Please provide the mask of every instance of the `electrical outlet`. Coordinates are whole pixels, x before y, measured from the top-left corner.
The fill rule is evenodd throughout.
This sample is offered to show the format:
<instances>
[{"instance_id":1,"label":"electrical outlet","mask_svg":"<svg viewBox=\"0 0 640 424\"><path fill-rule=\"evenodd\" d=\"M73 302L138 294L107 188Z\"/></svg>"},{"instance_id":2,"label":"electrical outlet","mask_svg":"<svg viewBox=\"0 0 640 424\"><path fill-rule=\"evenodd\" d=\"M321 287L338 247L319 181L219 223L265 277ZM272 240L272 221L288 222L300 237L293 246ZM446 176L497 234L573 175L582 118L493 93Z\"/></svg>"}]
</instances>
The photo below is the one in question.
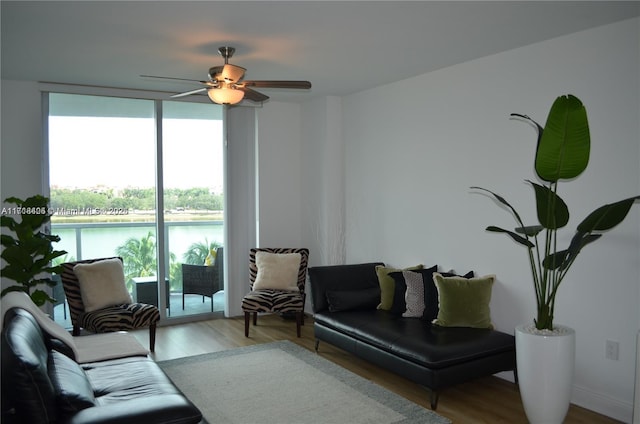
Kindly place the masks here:
<instances>
[{"instance_id":1,"label":"electrical outlet","mask_svg":"<svg viewBox=\"0 0 640 424\"><path fill-rule=\"evenodd\" d=\"M619 358L619 343L615 341L607 340L606 343L606 352L605 357L608 359L617 361Z\"/></svg>"}]
</instances>

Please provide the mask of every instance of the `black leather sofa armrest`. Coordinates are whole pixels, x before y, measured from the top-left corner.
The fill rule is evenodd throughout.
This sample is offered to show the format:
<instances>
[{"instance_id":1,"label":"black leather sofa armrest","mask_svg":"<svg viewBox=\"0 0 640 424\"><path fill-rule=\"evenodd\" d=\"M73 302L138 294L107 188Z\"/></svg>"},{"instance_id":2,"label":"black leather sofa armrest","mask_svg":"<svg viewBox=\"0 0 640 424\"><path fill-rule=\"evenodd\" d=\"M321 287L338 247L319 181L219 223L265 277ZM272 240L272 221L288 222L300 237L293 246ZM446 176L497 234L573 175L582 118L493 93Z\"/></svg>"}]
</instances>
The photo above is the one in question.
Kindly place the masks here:
<instances>
[{"instance_id":1,"label":"black leather sofa armrest","mask_svg":"<svg viewBox=\"0 0 640 424\"><path fill-rule=\"evenodd\" d=\"M379 286L377 276L374 268L379 265L385 265L381 262L366 263L343 265L312 267L308 269L312 305L314 313L320 312L324 310L328 310L328 303L326 295L326 291L349 291L374 288Z\"/></svg>"},{"instance_id":2,"label":"black leather sofa armrest","mask_svg":"<svg viewBox=\"0 0 640 424\"><path fill-rule=\"evenodd\" d=\"M67 421L68 424L147 424L196 424L201 422L203 414L185 397L178 394L169 394L130 400L84 409L76 414Z\"/></svg>"}]
</instances>

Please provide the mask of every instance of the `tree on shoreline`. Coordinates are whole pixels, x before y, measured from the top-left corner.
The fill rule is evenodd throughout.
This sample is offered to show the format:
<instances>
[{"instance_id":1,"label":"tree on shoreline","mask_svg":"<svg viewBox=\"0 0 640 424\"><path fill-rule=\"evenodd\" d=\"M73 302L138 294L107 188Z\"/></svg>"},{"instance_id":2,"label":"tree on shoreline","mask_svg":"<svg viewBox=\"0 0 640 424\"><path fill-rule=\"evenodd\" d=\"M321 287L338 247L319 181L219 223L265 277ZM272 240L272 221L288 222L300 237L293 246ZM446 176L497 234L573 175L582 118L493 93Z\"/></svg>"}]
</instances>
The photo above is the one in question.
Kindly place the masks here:
<instances>
[{"instance_id":1,"label":"tree on shoreline","mask_svg":"<svg viewBox=\"0 0 640 424\"><path fill-rule=\"evenodd\" d=\"M102 188L84 189L51 188L51 207L58 210L67 209L81 209L110 208L144 210L155 210L155 188L127 188L119 192L111 188ZM211 193L209 188L196 187L187 189L168 188L164 192L165 209L170 210L180 208L192 210L223 210L224 196L220 193Z\"/></svg>"}]
</instances>

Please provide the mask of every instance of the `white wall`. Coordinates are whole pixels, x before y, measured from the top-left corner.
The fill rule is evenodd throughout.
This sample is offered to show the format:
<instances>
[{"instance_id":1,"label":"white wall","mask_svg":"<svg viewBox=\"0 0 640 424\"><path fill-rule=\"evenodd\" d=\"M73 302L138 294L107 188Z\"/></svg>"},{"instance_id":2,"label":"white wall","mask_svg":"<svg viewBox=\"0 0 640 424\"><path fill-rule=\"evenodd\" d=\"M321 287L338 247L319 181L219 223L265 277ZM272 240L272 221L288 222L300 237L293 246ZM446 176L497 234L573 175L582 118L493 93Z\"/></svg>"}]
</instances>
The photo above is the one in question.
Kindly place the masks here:
<instances>
[{"instance_id":1,"label":"white wall","mask_svg":"<svg viewBox=\"0 0 640 424\"><path fill-rule=\"evenodd\" d=\"M301 213L301 150L300 105L280 102L269 102L257 110L258 120L257 132L258 158L258 203L258 230L257 245L261 247L301 247Z\"/></svg>"},{"instance_id":2,"label":"white wall","mask_svg":"<svg viewBox=\"0 0 640 424\"><path fill-rule=\"evenodd\" d=\"M586 104L591 126L592 148L589 169L575 181L561 186L560 193L572 211L571 230L588 213L600 205L640 194L639 67L638 46L640 20L633 19L524 47L345 97L342 101L345 160L347 262L382 260L392 265L435 264L461 272L475 270L477 274L497 273L492 302L492 317L498 329L512 333L515 325L533 319L534 301L526 253L505 236L484 232L486 225L515 226L509 214L491 200L468 189L472 184L490 188L504 195L517 208L526 222L535 222L533 191L523 181L535 178L532 166L535 149L535 132L529 125L507 119L510 112L526 113L544 125L549 107L558 95L573 93ZM639 297L640 205L636 204L624 223L584 250L565 280L557 298L556 321L577 329L577 350L573 402L625 421L631 420L635 366L635 336L639 326ZM620 360L605 360L605 340L620 342Z\"/></svg>"},{"instance_id":3,"label":"white wall","mask_svg":"<svg viewBox=\"0 0 640 424\"><path fill-rule=\"evenodd\" d=\"M36 82L23 82L2 80L0 87L1 92L0 145L0 198L3 202L7 197L15 196L23 199L38 193L42 193L44 163L43 158L41 115L41 96ZM13 283L8 280L2 278L1 284L2 290ZM16 206L2 203L2 206Z\"/></svg>"},{"instance_id":4,"label":"white wall","mask_svg":"<svg viewBox=\"0 0 640 424\"><path fill-rule=\"evenodd\" d=\"M242 297L249 291L249 271L248 267L249 249L256 245L256 179L257 159L256 124L257 118L254 110L247 108L227 108L225 115L225 203L225 249L224 254L226 287L225 294L225 317L242 315L241 306Z\"/></svg>"},{"instance_id":5,"label":"white wall","mask_svg":"<svg viewBox=\"0 0 640 424\"><path fill-rule=\"evenodd\" d=\"M43 151L41 140L42 136L41 117L41 96L36 82L7 81L3 79L0 86L1 94L1 118L0 155L1 159L0 182L0 195L3 200L10 196L25 198L42 191L42 186L44 165L42 161Z\"/></svg>"},{"instance_id":6,"label":"white wall","mask_svg":"<svg viewBox=\"0 0 640 424\"><path fill-rule=\"evenodd\" d=\"M329 97L314 100L304 104L302 110L302 128L303 140L302 153L303 173L301 178L303 182L302 202L303 206L303 235L306 245L311 249L310 266L343 264L345 260L344 227L345 220L344 213L345 204L344 193L344 143L342 137L342 110L340 97Z\"/></svg>"}]
</instances>

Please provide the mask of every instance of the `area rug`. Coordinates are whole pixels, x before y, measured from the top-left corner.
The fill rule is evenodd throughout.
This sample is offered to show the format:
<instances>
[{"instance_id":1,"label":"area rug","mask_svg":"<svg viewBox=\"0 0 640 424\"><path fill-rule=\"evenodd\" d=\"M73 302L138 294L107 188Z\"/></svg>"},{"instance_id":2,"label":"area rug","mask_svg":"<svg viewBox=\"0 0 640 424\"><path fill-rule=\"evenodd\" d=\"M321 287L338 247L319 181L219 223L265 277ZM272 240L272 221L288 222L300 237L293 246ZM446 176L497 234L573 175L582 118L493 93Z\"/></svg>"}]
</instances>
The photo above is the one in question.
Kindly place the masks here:
<instances>
[{"instance_id":1,"label":"area rug","mask_svg":"<svg viewBox=\"0 0 640 424\"><path fill-rule=\"evenodd\" d=\"M390 424L446 424L449 420L347 370L289 341L282 341L159 362L158 364L191 401L199 408L209 423L250 424L256 423L265 424L356 424L361 423Z\"/></svg>"}]
</instances>

